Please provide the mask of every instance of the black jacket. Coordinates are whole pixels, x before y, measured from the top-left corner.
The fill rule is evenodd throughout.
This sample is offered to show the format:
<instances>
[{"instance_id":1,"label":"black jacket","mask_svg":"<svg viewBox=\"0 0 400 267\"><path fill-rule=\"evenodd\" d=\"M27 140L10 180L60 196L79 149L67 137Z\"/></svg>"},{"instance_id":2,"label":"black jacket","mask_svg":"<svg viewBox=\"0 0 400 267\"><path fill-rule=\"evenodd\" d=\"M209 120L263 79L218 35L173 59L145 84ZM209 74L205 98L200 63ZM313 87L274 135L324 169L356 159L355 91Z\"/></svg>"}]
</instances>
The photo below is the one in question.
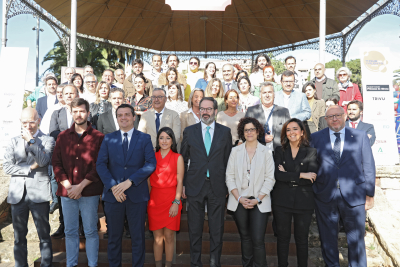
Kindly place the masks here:
<instances>
[{"instance_id":1,"label":"black jacket","mask_svg":"<svg viewBox=\"0 0 400 267\"><path fill-rule=\"evenodd\" d=\"M281 145L275 149L274 162L275 160L275 176L276 182L272 192L272 205L277 206L281 206L293 209L300 209L307 210L314 209L314 198L312 185L313 185L311 181L307 179L300 179L299 177L301 172L311 172L318 173L317 152L315 148L301 146L295 159L293 160L290 146L283 151ZM286 172L280 172L278 168L279 164L283 166Z\"/></svg>"}]
</instances>

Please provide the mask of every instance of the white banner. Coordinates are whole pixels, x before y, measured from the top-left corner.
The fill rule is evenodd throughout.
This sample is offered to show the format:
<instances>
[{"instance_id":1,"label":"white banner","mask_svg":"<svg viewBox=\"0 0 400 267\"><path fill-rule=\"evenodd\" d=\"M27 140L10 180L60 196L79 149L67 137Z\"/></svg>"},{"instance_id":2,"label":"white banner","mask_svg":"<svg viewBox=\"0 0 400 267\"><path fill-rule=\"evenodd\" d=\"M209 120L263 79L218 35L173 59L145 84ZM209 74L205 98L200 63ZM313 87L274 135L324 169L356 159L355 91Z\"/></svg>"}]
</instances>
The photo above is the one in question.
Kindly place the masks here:
<instances>
[{"instance_id":1,"label":"white banner","mask_svg":"<svg viewBox=\"0 0 400 267\"><path fill-rule=\"evenodd\" d=\"M361 48L361 63L363 95L364 103L363 121L374 125L376 136L376 141L372 148L376 165L393 165L399 162L399 158L396 139L393 105L393 89L391 85L392 81L393 63L394 63L389 48L375 48Z\"/></svg>"},{"instance_id":2,"label":"white banner","mask_svg":"<svg viewBox=\"0 0 400 267\"><path fill-rule=\"evenodd\" d=\"M2 85L0 88L0 105L1 109L0 116L0 159L3 159L4 151L5 147L9 142L11 138L21 134L21 128L20 119L23 106L24 91L27 66L28 60L29 48L5 47L1 48L0 65L0 80L2 81Z\"/></svg>"}]
</instances>

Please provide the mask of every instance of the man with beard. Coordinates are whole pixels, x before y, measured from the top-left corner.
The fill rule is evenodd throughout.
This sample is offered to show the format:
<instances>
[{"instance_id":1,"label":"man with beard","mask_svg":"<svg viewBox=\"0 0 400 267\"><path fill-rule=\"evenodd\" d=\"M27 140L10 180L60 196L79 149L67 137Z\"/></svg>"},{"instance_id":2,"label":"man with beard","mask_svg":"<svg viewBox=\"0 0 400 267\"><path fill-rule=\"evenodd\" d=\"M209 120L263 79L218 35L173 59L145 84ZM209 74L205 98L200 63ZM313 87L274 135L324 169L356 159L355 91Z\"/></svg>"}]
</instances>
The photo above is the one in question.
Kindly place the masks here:
<instances>
[{"instance_id":1,"label":"man with beard","mask_svg":"<svg viewBox=\"0 0 400 267\"><path fill-rule=\"evenodd\" d=\"M152 67L151 72L148 78L149 79L152 81L152 84L154 88L158 88L158 82L159 76L163 73L162 64L162 59L161 55L154 54L152 57Z\"/></svg>"},{"instance_id":2,"label":"man with beard","mask_svg":"<svg viewBox=\"0 0 400 267\"><path fill-rule=\"evenodd\" d=\"M360 120L361 114L363 114L363 103L357 100L353 100L348 103L347 108L347 116L349 120L347 121L346 122L346 126L349 127L366 132L370 140L370 144L372 148L376 138L374 127L372 124L366 123Z\"/></svg>"},{"instance_id":3,"label":"man with beard","mask_svg":"<svg viewBox=\"0 0 400 267\"><path fill-rule=\"evenodd\" d=\"M329 98L336 98L339 102L340 98L340 94L338 86L335 80L329 79L325 74L325 67L323 64L319 63L315 65L314 70L315 78L311 80L315 85L316 89L316 94L318 99L324 99L325 101Z\"/></svg>"},{"instance_id":4,"label":"man with beard","mask_svg":"<svg viewBox=\"0 0 400 267\"><path fill-rule=\"evenodd\" d=\"M52 162L56 179L59 184L57 194L61 199L64 218L66 254L67 260L67 266L78 266L79 244L79 211L81 215L85 233L86 243L86 252L88 260L88 266L97 266L99 243L99 237L97 231L98 215L97 215L99 199L103 189L103 184L96 170L96 164L97 158L104 135L100 132L94 129L88 121L89 111L89 103L85 100L81 98L76 98L71 103L71 112L74 123L70 128L59 134L53 154Z\"/></svg>"},{"instance_id":5,"label":"man with beard","mask_svg":"<svg viewBox=\"0 0 400 267\"><path fill-rule=\"evenodd\" d=\"M167 62L168 68L172 68L171 67L178 69L179 62L180 62L178 57L174 54L170 54L167 58ZM178 73L178 77L177 81L183 86L184 90L186 90L187 82L186 77L184 74ZM159 86L167 84L167 80L166 73L161 73L158 80L158 84Z\"/></svg>"},{"instance_id":6,"label":"man with beard","mask_svg":"<svg viewBox=\"0 0 400 267\"><path fill-rule=\"evenodd\" d=\"M375 164L368 136L365 132L356 130L345 126L345 113L342 107L336 105L328 108L326 112L325 118L329 127L312 134L311 146L317 149L317 158L319 166L316 180L313 186L315 198L315 213L320 234L322 254L325 262L325 266L339 266L338 235L338 222L342 219L347 237L349 266L367 266L366 250L364 241L366 212L374 206L375 181Z\"/></svg>"},{"instance_id":7,"label":"man with beard","mask_svg":"<svg viewBox=\"0 0 400 267\"><path fill-rule=\"evenodd\" d=\"M144 74L142 73L144 65L143 61L140 59L135 59L132 63L132 69L133 73L128 76L124 81L123 83L123 87L122 87L125 92L125 98L129 98L135 95L136 92L134 84L134 80L136 76L140 74L144 76ZM147 80L144 91L146 95L151 96L153 92L153 87L152 82L145 77Z\"/></svg>"},{"instance_id":8,"label":"man with beard","mask_svg":"<svg viewBox=\"0 0 400 267\"><path fill-rule=\"evenodd\" d=\"M52 108L54 105L58 103L58 100L56 96L56 92L57 84L58 82L56 77L50 76L45 79L45 83L47 92L47 95L38 99L37 102L36 109L41 120L44 116L47 110Z\"/></svg>"},{"instance_id":9,"label":"man with beard","mask_svg":"<svg viewBox=\"0 0 400 267\"><path fill-rule=\"evenodd\" d=\"M215 117L218 111L218 103L211 97L204 97L200 102L200 108L201 122L188 127L184 130L181 151L185 163L184 184L182 197L187 198L188 204L188 217L191 266L203 266L201 259L203 226L205 213L205 206L204 204L207 200L208 221L210 236L210 266L221 266L220 260L222 249L222 238L224 230L224 219L226 196L228 192L225 181L225 174L228 161L232 146L232 138L230 128L224 126L215 122Z\"/></svg>"},{"instance_id":10,"label":"man with beard","mask_svg":"<svg viewBox=\"0 0 400 267\"><path fill-rule=\"evenodd\" d=\"M265 54L262 53L257 56L255 60L256 66L254 67L252 72L249 78L252 86L250 92L252 94L254 93L255 89L255 87L259 87L261 83L263 83L264 82L263 67L271 65L271 61L269 57Z\"/></svg>"},{"instance_id":11,"label":"man with beard","mask_svg":"<svg viewBox=\"0 0 400 267\"><path fill-rule=\"evenodd\" d=\"M284 63L285 61L284 67L285 65L286 70L291 71L294 73L295 77L295 81L293 90L301 92L302 91L303 83L302 79L301 78L295 70L296 66L296 61L295 57L291 56L289 56L285 59ZM278 77L279 82L281 78L282 77ZM278 82L277 80L276 82Z\"/></svg>"}]
</instances>

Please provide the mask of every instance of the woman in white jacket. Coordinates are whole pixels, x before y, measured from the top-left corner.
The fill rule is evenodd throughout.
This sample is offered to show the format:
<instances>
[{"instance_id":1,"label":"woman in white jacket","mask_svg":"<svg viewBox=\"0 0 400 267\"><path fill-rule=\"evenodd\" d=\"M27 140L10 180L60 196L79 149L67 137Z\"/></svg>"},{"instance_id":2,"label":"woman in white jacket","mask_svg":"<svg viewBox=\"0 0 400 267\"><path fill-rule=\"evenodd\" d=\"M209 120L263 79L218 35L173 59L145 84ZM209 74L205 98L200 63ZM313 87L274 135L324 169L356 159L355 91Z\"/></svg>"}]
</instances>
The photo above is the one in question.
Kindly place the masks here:
<instances>
[{"instance_id":1,"label":"woman in white jacket","mask_svg":"<svg viewBox=\"0 0 400 267\"><path fill-rule=\"evenodd\" d=\"M241 238L242 260L242 266L267 266L265 246L264 239L268 220L271 210L271 203L270 192L275 184L274 173L274 161L271 153L268 149L256 140L260 135L264 136L264 131L262 125L254 118L247 117L240 120L238 127L239 138L243 140L243 144L233 148L228 163L226 174L226 182L229 192L229 196L227 208L234 212L234 218Z\"/></svg>"}]
</instances>

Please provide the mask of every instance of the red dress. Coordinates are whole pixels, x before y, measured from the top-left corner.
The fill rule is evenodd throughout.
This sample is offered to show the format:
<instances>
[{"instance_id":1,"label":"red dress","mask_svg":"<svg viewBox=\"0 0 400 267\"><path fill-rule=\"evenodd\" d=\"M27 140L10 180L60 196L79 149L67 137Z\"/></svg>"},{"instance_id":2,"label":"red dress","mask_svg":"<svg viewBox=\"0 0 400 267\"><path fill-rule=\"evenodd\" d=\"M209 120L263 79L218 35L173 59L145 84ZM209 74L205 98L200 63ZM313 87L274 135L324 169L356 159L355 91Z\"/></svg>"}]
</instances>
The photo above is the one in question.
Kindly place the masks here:
<instances>
[{"instance_id":1,"label":"red dress","mask_svg":"<svg viewBox=\"0 0 400 267\"><path fill-rule=\"evenodd\" d=\"M157 164L156 169L150 177L151 191L147 209L149 226L149 230L154 231L165 227L174 231L178 231L180 227L180 223L182 203L179 205L177 217L169 217L169 211L173 200L175 199L177 187L177 162L180 155L170 150L166 156L163 159L160 151L155 153Z\"/></svg>"}]
</instances>

